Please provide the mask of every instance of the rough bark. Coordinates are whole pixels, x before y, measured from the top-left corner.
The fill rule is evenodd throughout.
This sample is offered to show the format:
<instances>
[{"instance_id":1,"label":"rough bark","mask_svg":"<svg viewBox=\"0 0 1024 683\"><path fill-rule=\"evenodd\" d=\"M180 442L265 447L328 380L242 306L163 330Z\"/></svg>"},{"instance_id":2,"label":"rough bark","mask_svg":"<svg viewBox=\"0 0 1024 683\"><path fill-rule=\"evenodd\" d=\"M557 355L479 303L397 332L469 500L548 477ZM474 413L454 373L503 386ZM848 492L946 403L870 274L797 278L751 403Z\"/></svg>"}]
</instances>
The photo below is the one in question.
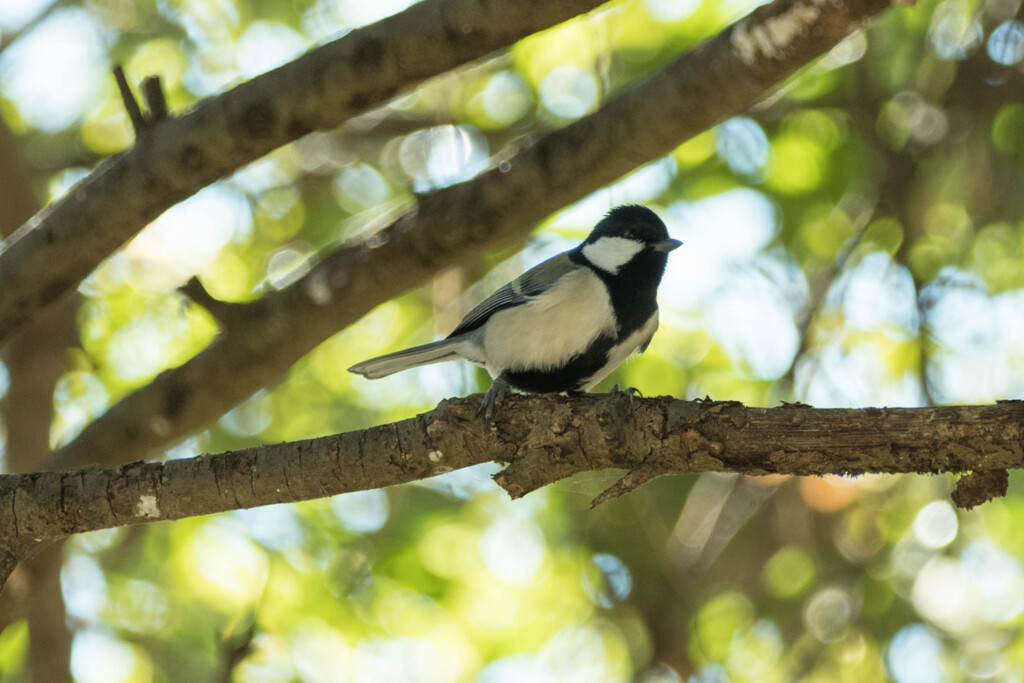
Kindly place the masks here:
<instances>
[{"instance_id":1,"label":"rough bark","mask_svg":"<svg viewBox=\"0 0 1024 683\"><path fill-rule=\"evenodd\" d=\"M312 131L333 128L351 116L386 101L404 88L509 45L526 36L596 7L601 0L524 0L496 2L485 0L425 0L402 12L315 49L296 60L242 84L218 96L204 100L183 116L164 118L138 138L131 149L106 161L62 199L31 219L13 237L6 251L0 254L0 340L63 293L73 289L101 261L161 213L211 183L275 149Z\"/></svg>"},{"instance_id":2,"label":"rough bark","mask_svg":"<svg viewBox=\"0 0 1024 683\"><path fill-rule=\"evenodd\" d=\"M623 478L596 499L595 504L625 493L654 477L667 474L722 471L756 475L774 473L798 475L986 471L1020 467L1024 461L1024 401L1007 401L992 405L905 409L814 409L800 405L754 409L735 402L681 401L666 397L634 400L624 393L567 398L554 395L510 396L490 424L477 415L480 396L446 400L433 410L410 419L355 432L162 463L134 464L0 476L0 547L21 556L39 544L79 532L308 499L399 484L490 461L509 464L495 479L511 496L518 497L579 472L615 468L627 470Z\"/></svg>"},{"instance_id":3,"label":"rough bark","mask_svg":"<svg viewBox=\"0 0 1024 683\"><path fill-rule=\"evenodd\" d=\"M381 303L425 281L447 266L468 260L493 246L525 235L543 216L609 183L643 163L662 156L689 137L750 106L765 91L836 44L855 27L890 4L885 0L774 0L674 62L646 82L610 101L598 112L545 137L472 180L423 196L416 210L401 217L369 243L336 251L293 285L250 304L219 313L224 331L207 349L181 367L163 373L150 384L125 398L83 431L50 462L52 467L121 462L141 457L204 426L259 389L277 381L301 356Z\"/></svg>"}]
</instances>

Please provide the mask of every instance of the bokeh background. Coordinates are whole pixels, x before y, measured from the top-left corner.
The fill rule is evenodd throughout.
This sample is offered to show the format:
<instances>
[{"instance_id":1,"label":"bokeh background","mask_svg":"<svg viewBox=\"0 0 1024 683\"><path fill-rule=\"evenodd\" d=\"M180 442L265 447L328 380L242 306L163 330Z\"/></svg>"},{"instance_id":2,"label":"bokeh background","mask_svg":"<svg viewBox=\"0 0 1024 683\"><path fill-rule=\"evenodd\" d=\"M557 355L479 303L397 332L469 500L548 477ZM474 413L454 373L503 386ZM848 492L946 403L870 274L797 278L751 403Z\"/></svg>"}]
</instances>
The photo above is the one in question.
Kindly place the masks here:
<instances>
[{"instance_id":1,"label":"bokeh background","mask_svg":"<svg viewBox=\"0 0 1024 683\"><path fill-rule=\"evenodd\" d=\"M951 477L747 478L716 474L661 479L593 511L588 504L617 474L581 476L513 502L489 480L496 467L480 467L393 489L80 536L66 544L60 578L74 679L82 683L214 682L732 682L1021 681L1024 677L1024 488L1014 472L1008 496L966 513L950 506ZM468 365L444 364L369 382L344 370L365 357L446 335L473 303L533 263L573 246L611 206L634 201L654 207L685 246L673 253L661 291L662 327L647 353L608 378L652 394L730 399L764 407L797 400L819 407L906 406L985 402L1024 397L1024 33L1019 0L921 0L916 8L890 10L753 107L549 219L525 243L441 274L428 285L384 305L298 362L281 386L259 392L209 428L168 449L171 458L362 428L414 415L445 397L486 389L486 375ZM425 83L389 106L281 149L165 213L81 285L77 345L62 353L49 441L58 447L124 395L199 351L217 334L214 319L175 290L194 274L216 298L245 302L293 281L338 244L363 239L422 192L471 178L508 144L568 124L754 8L747 0L618 0L589 15L524 40L505 53ZM122 63L132 83L159 74L173 112L293 58L304 49L407 7L407 0L80 0L0 0L0 164L31 185L40 204L60 196L101 159L131 144L131 132L109 67ZM0 631L0 680L31 681L28 621L15 617Z\"/></svg>"}]
</instances>

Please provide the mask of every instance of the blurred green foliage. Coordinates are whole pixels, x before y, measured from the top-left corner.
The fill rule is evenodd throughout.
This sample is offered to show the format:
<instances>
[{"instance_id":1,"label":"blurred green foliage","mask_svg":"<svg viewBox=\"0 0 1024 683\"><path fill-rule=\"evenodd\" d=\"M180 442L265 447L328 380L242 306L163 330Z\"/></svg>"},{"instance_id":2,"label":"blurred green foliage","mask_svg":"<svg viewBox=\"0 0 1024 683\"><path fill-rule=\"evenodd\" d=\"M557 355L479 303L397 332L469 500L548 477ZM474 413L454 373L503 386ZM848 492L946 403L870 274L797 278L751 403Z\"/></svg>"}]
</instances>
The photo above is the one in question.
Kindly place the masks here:
<instances>
[{"instance_id":1,"label":"blurred green foliage","mask_svg":"<svg viewBox=\"0 0 1024 683\"><path fill-rule=\"evenodd\" d=\"M621 681L717 683L727 681L1020 681L1024 676L1024 497L1015 474L1009 496L969 513L952 509L945 477L867 477L860 479L745 479L720 475L658 480L592 512L587 505L616 475L580 477L511 503L480 468L409 486L293 505L86 535L71 542L62 581L75 640L73 672L79 682L222 681ZM686 246L674 255L662 291L663 327L643 359L626 364L608 380L657 394L739 400L763 406L796 399L821 407L975 402L1020 397L1024 390L1024 196L1019 185L1024 157L1024 32L1018 0L923 0L916 8L893 10L852 36L745 113L680 145L673 153L546 221L530 241L440 275L429 285L383 305L297 363L282 386L260 392L211 427L167 451L172 458L355 429L407 417L446 396L485 389L485 373L457 365L437 366L371 383L344 371L357 360L447 334L472 304L526 267L577 242L608 207L630 201L653 205ZM417 193L468 179L510 144L575 120L748 11L752 5L732 0L624 0L518 43L506 53L439 78L331 133L317 133L271 155L166 213L83 284L82 349L69 352L51 439L61 445L118 399L201 350L216 334L216 321L175 290L193 274L218 298L241 302L287 285L337 244L370 238L381 221L412 204ZM159 74L174 111L291 58L307 47L403 8L408 1L86 0L59 4L0 54L0 117L22 137L24 157L51 198L63 193L96 161L132 143L108 65L123 62L131 82ZM0 679L23 681L28 632L23 620L0 632ZM20 27L12 9L0 9L0 28L11 34Z\"/></svg>"}]
</instances>

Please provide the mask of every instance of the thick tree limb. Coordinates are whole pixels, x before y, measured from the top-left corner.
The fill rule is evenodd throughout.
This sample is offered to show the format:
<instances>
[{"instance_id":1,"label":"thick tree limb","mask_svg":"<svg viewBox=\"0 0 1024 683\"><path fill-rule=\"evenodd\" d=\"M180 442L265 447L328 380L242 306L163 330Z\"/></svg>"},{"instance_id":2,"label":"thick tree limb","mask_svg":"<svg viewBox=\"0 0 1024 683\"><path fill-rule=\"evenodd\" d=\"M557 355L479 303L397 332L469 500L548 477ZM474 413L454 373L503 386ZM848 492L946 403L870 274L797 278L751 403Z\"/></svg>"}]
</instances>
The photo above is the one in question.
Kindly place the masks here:
<instances>
[{"instance_id":1,"label":"thick tree limb","mask_svg":"<svg viewBox=\"0 0 1024 683\"><path fill-rule=\"evenodd\" d=\"M511 44L524 37L596 7L602 0L424 0L403 12L317 48L290 63L201 102L183 117L159 119L131 149L106 161L61 199L24 224L0 256L0 340L62 293L72 289L106 257L165 210L222 177L277 148L312 131L330 129L354 115L389 99L402 89Z\"/></svg>"},{"instance_id":2,"label":"thick tree limb","mask_svg":"<svg viewBox=\"0 0 1024 683\"><path fill-rule=\"evenodd\" d=\"M662 156L685 139L746 108L766 90L837 43L860 22L888 6L887 0L774 0L672 64L645 83L610 102L598 112L546 137L472 180L423 196L418 207L375 237L372 244L343 249L329 256L293 285L238 309L215 343L181 367L166 372L110 409L55 455L51 467L79 466L95 462L123 462L141 457L215 419L259 389L277 381L302 355L385 301L427 280L445 267L465 261L496 244L526 235L536 222L561 207L609 183L643 163Z\"/></svg>"},{"instance_id":3,"label":"thick tree limb","mask_svg":"<svg viewBox=\"0 0 1024 683\"><path fill-rule=\"evenodd\" d=\"M629 473L597 501L626 492L652 477L667 474L719 471L753 474L783 473L799 475L969 471L982 472L1024 465L1024 402L1012 401L992 405L906 409L811 409L804 406L749 408L735 402L681 401L666 397L629 401L617 393L567 398L553 395L509 397L497 414L493 426L477 415L480 396L446 400L433 410L410 419L355 432L162 463L146 463L0 476L0 548L20 557L39 544L78 532L321 497L400 484L489 461L510 463L495 479L514 498L579 472L617 467Z\"/></svg>"}]
</instances>

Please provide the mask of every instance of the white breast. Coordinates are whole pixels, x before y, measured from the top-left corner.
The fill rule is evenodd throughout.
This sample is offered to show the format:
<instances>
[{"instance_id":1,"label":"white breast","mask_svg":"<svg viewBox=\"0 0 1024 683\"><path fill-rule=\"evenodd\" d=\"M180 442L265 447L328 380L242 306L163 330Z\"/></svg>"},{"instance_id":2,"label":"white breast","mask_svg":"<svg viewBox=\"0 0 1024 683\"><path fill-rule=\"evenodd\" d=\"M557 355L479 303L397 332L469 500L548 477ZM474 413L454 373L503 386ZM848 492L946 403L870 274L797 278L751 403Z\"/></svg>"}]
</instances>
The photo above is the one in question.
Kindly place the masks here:
<instances>
[{"instance_id":1,"label":"white breast","mask_svg":"<svg viewBox=\"0 0 1024 683\"><path fill-rule=\"evenodd\" d=\"M624 340L610 350L607 363L597 372L585 381L582 386L582 391L589 391L623 362L645 342L653 336L658 327L659 321L658 311L656 310L642 327L637 330Z\"/></svg>"},{"instance_id":2,"label":"white breast","mask_svg":"<svg viewBox=\"0 0 1024 683\"><path fill-rule=\"evenodd\" d=\"M504 370L549 369L559 366L586 349L595 338L602 334L614 334L615 318L607 288L590 269L582 268L563 276L553 288L540 297L536 297L524 304L494 313L486 325L483 341L488 372L495 376Z\"/></svg>"}]
</instances>

